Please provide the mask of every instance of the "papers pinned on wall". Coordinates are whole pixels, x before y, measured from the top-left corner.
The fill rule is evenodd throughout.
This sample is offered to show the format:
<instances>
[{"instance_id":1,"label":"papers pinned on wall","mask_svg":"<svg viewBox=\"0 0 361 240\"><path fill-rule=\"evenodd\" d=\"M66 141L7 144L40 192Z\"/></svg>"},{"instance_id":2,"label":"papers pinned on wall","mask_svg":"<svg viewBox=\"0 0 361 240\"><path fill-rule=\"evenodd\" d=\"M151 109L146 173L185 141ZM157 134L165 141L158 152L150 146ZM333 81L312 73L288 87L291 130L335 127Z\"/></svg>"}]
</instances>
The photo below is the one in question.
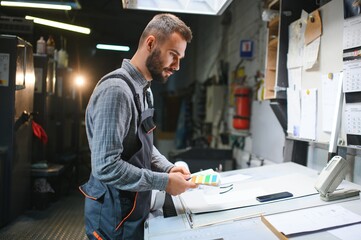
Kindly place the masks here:
<instances>
[{"instance_id":1,"label":"papers pinned on wall","mask_svg":"<svg viewBox=\"0 0 361 240\"><path fill-rule=\"evenodd\" d=\"M346 130L346 134L351 135L356 135L361 136L361 103L354 103L350 104L346 104L344 112L344 125ZM350 146L351 145L360 145L358 144L353 144L351 140Z\"/></svg>"},{"instance_id":2,"label":"papers pinned on wall","mask_svg":"<svg viewBox=\"0 0 361 240\"><path fill-rule=\"evenodd\" d=\"M300 133L300 137L305 139L316 140L316 131L317 109L317 90L318 89L315 88L311 89L303 89L301 92L301 116Z\"/></svg>"},{"instance_id":3,"label":"papers pinned on wall","mask_svg":"<svg viewBox=\"0 0 361 240\"><path fill-rule=\"evenodd\" d=\"M349 49L356 48L361 46L361 15L360 15L350 18L344 20L343 42L343 48L344 50Z\"/></svg>"},{"instance_id":4,"label":"papers pinned on wall","mask_svg":"<svg viewBox=\"0 0 361 240\"><path fill-rule=\"evenodd\" d=\"M337 94L338 84L340 80L340 73L330 73L328 74L323 74L322 77L322 114L323 118L322 121L323 131L327 132L331 132L332 130L332 126L334 115L336 104Z\"/></svg>"},{"instance_id":5,"label":"papers pinned on wall","mask_svg":"<svg viewBox=\"0 0 361 240\"><path fill-rule=\"evenodd\" d=\"M319 10L315 10L308 15L307 24L305 32L305 44L307 45L314 41L321 36L322 32L322 23L321 19L320 12Z\"/></svg>"},{"instance_id":6,"label":"papers pinned on wall","mask_svg":"<svg viewBox=\"0 0 361 240\"><path fill-rule=\"evenodd\" d=\"M303 10L300 18L289 25L289 48L287 56L287 69L302 67L305 69L311 69L317 66L320 44L320 38L322 34L322 24L320 14L318 10L317 10L309 14Z\"/></svg>"},{"instance_id":7,"label":"papers pinned on wall","mask_svg":"<svg viewBox=\"0 0 361 240\"><path fill-rule=\"evenodd\" d=\"M343 63L344 77L343 86L343 90L345 93L350 92L360 92L361 90L361 60L354 60L352 61L346 61Z\"/></svg>"},{"instance_id":8,"label":"papers pinned on wall","mask_svg":"<svg viewBox=\"0 0 361 240\"><path fill-rule=\"evenodd\" d=\"M288 127L287 131L290 136L308 139L315 140L316 136L317 97L317 89L306 89L302 90L302 70L311 70L318 66L318 61L320 45L320 37L322 33L322 26L321 17L318 10L309 14L303 10L300 18L289 25L289 43L288 58L287 62L289 83L287 91L287 95Z\"/></svg>"},{"instance_id":9,"label":"papers pinned on wall","mask_svg":"<svg viewBox=\"0 0 361 240\"><path fill-rule=\"evenodd\" d=\"M297 20L290 24L289 29L289 45L287 57L287 67L288 69L293 68L302 67L303 63L303 58L304 40L304 36L307 23L308 13L303 10L301 14L301 19Z\"/></svg>"},{"instance_id":10,"label":"papers pinned on wall","mask_svg":"<svg viewBox=\"0 0 361 240\"><path fill-rule=\"evenodd\" d=\"M300 94L300 90L296 89L296 90L289 88L287 90L287 97L288 105L287 103L288 121L288 125L287 123L288 128L287 131L289 135L295 137L299 137L299 132L301 121L301 109Z\"/></svg>"},{"instance_id":11,"label":"papers pinned on wall","mask_svg":"<svg viewBox=\"0 0 361 240\"><path fill-rule=\"evenodd\" d=\"M319 37L309 44L305 46L303 60L303 66L305 70L309 70L317 66L318 60L319 51L320 45L320 37Z\"/></svg>"},{"instance_id":12,"label":"papers pinned on wall","mask_svg":"<svg viewBox=\"0 0 361 240\"><path fill-rule=\"evenodd\" d=\"M301 84L302 69L303 68L299 67L298 68L288 69L289 82L289 86L287 89L287 103L288 101L287 108L288 117L287 120L287 127L288 127L287 131L289 135L295 137L299 137L299 133L301 114L301 100L300 96Z\"/></svg>"}]
</instances>

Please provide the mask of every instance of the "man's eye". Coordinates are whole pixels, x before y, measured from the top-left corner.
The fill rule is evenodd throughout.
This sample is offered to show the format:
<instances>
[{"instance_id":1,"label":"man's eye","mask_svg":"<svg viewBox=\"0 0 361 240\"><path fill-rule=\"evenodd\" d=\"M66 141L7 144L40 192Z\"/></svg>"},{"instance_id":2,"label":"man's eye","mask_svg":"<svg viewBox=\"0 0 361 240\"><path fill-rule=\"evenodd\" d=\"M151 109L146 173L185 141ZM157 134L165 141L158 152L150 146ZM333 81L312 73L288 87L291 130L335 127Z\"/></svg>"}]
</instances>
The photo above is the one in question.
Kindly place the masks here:
<instances>
[{"instance_id":1,"label":"man's eye","mask_svg":"<svg viewBox=\"0 0 361 240\"><path fill-rule=\"evenodd\" d=\"M173 60L178 61L179 60L179 56L177 54L173 53L171 53L171 55L173 59Z\"/></svg>"}]
</instances>

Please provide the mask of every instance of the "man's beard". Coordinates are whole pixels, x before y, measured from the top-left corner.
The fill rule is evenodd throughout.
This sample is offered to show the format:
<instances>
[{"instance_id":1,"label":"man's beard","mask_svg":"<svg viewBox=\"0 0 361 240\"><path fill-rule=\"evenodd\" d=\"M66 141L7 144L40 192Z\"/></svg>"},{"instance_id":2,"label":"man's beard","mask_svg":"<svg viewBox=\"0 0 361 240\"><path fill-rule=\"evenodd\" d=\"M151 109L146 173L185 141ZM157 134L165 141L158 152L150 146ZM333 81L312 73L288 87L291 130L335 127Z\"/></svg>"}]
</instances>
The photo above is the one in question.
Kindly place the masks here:
<instances>
[{"instance_id":1,"label":"man's beard","mask_svg":"<svg viewBox=\"0 0 361 240\"><path fill-rule=\"evenodd\" d=\"M162 62L160 58L160 50L158 49L154 49L154 50L148 57L146 61L146 66L151 75L153 80L157 82L164 83L166 83L167 79L162 75L163 71Z\"/></svg>"}]
</instances>

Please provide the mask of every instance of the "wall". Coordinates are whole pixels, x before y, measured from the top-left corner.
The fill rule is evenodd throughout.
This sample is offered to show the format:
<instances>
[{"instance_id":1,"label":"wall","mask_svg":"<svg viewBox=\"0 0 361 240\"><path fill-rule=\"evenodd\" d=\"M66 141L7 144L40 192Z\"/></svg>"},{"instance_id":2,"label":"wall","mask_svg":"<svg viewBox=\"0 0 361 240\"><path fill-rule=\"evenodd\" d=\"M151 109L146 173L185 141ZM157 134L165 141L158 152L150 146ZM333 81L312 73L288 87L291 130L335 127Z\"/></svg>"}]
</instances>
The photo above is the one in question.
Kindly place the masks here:
<instances>
[{"instance_id":1,"label":"wall","mask_svg":"<svg viewBox=\"0 0 361 240\"><path fill-rule=\"evenodd\" d=\"M262 21L261 17L263 8L263 1L259 0L252 1L238 0L232 3L228 10L231 15L231 20L229 24L224 23L227 19L229 13L225 12L222 16L203 16L199 18L197 29L197 33L194 38L196 42L195 79L200 82L203 82L214 75L217 75L220 59L229 63L230 72L236 69L237 64L241 61L239 54L240 50L240 41L250 39L254 41L255 51L254 58L243 62L247 77L247 85L252 86L255 84L255 76L258 71L264 72L265 60L265 49L266 23ZM284 135L280 125L269 105L269 101L254 101L252 104L252 115L250 135L245 138L245 144L244 151L235 150L238 167L246 167L250 157L252 158L251 165L258 165L261 163L283 162L283 155ZM232 108L229 108L228 121L231 127L232 113Z\"/></svg>"},{"instance_id":2,"label":"wall","mask_svg":"<svg viewBox=\"0 0 361 240\"><path fill-rule=\"evenodd\" d=\"M169 89L188 86L193 81L204 82L210 77L218 73L218 64L220 60L227 61L232 72L240 61L239 52L240 40L245 39L253 39L255 46L255 59L243 62L248 76L247 83L252 86L257 70L264 71L265 66L265 51L266 23L261 20L261 16L263 8L263 2L260 0L251 1L241 0L235 0L228 9L231 14L231 20L230 24L221 24L225 19L225 14L222 16L199 16L198 20L193 24L192 29L195 37L187 50L187 55L180 74ZM250 136L245 137L245 145L243 151L237 150L234 153L237 160L238 168L243 168L275 163L283 162L283 150L285 137L282 129L279 123L269 105L269 101L254 101L252 105L252 115ZM308 150L308 161L307 166L313 169L320 171L326 165L328 148L323 145L311 143ZM348 176L348 180L351 180L361 185L361 150L350 149L344 154L352 167ZM228 114L229 125L231 124L232 110Z\"/></svg>"},{"instance_id":3,"label":"wall","mask_svg":"<svg viewBox=\"0 0 361 240\"><path fill-rule=\"evenodd\" d=\"M342 71L343 65L342 58L343 16L343 0L333 0L332 2L328 1L322 1L323 4L329 3L320 7L323 25L321 38L320 51L318 58L319 62L318 66L310 71L302 71L302 88L317 88L317 95L322 97L323 91L322 93L321 75L330 72L337 72ZM317 114L316 140L309 143L307 158L307 166L318 171L321 171L327 163L328 155L328 149L331 133L323 131L323 123L322 118L330 119L328 115L323 115L323 113L321 97L318 97ZM360 164L361 149L358 149L350 147L338 147L338 154L345 158L349 163L350 168L346 178L348 180L360 184L361 182L361 162ZM345 139L345 130L343 125L341 122L340 137Z\"/></svg>"},{"instance_id":4,"label":"wall","mask_svg":"<svg viewBox=\"0 0 361 240\"><path fill-rule=\"evenodd\" d=\"M338 154L345 158L348 162L350 167L347 176L346 174L346 179L350 181L354 182L361 185L361 149L351 148L346 148L342 147L344 148L339 148L339 153ZM324 168L327 163L328 151L328 146L323 144L314 143L310 143L308 150L308 154L307 159L308 159L307 166L318 171L320 171Z\"/></svg>"},{"instance_id":5,"label":"wall","mask_svg":"<svg viewBox=\"0 0 361 240\"><path fill-rule=\"evenodd\" d=\"M253 60L243 62L248 76L247 81L251 86L257 71L264 71L265 53L266 23L261 20L261 16L263 8L262 0L252 1L239 0L233 2L229 8L232 17L229 25L222 24L226 15L216 17L208 16L203 16L199 18L194 39L196 43L196 51L192 57L195 57L192 70L194 70L194 77L197 81L202 82L217 73L217 64L221 59L229 62L231 71L235 69L240 60L239 54L240 40L245 39L253 39L255 44L255 56ZM245 138L245 144L244 151L236 150L235 155L237 162L239 168L243 168L267 164L283 162L283 150L285 137L282 129L279 123L269 105L269 101L254 101L252 105L251 135ZM308 151L308 167L320 171L326 165L327 153L327 148L321 145L311 144ZM348 179L361 184L361 175L360 150L348 150L345 156L351 164L352 168L348 176ZM229 115L229 123L231 123L232 112L230 110Z\"/></svg>"}]
</instances>

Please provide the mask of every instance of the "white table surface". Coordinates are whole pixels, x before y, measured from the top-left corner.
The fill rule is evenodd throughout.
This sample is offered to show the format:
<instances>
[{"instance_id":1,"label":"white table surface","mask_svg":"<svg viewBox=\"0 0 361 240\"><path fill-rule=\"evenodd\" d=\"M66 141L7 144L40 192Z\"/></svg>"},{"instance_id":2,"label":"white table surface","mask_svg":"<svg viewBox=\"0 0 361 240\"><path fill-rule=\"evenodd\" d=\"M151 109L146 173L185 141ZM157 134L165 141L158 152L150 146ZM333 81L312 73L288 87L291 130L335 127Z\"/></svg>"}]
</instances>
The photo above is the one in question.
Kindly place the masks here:
<instances>
[{"instance_id":1,"label":"white table surface","mask_svg":"<svg viewBox=\"0 0 361 240\"><path fill-rule=\"evenodd\" d=\"M192 228L190 226L178 197L172 197L179 216L174 217L164 218L161 211L152 213L145 224L145 239L153 240L178 239L230 240L237 239L260 239L265 240L270 239L279 239L262 223L259 214L267 215L329 204L338 204L356 213L361 215L361 200L357 197L346 199L340 201L326 202L322 201L318 194L304 197L274 202L250 207L246 207L218 212L201 214L197 215L197 220L216 219L231 219L235 217L244 216L243 220L230 221L202 227ZM252 168L223 172L222 176L231 175L237 173L248 175L252 177L244 181L255 181L294 173L303 174L313 178L317 179L318 172L309 168L290 162ZM340 239L327 231L317 232L318 233L307 234L291 238L292 239L308 239L326 240ZM344 180L341 186L345 188L361 189L361 186Z\"/></svg>"}]
</instances>

